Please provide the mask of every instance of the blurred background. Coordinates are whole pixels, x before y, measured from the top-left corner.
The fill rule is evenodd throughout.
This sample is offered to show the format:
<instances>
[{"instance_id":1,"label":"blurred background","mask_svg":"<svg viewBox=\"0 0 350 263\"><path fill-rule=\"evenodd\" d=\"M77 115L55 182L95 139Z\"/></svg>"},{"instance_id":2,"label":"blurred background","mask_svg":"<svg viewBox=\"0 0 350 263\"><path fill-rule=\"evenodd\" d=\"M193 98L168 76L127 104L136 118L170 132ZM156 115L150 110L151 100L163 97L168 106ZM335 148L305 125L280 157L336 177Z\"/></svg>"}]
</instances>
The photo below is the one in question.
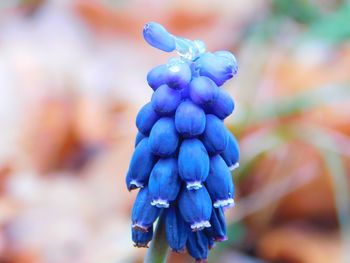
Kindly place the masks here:
<instances>
[{"instance_id":1,"label":"blurred background","mask_svg":"<svg viewBox=\"0 0 350 263\"><path fill-rule=\"evenodd\" d=\"M124 178L133 147L136 130L134 122L138 109L150 99L151 91L146 82L146 74L153 67L166 61L170 56L150 47L143 41L141 31L147 21L158 21L173 33L191 39L203 39L209 51L230 50L237 56L240 65L238 75L224 86L236 100L236 110L226 123L241 142L241 166L233 175L237 190L237 206L227 213L229 239L212 250L209 262L226 263L230 262L249 263L273 262L284 263L327 263L350 262L350 51L350 2L343 0L227 0L220 1L198 0L21 0L0 0L0 263L141 263L146 250L133 248L130 235L130 213L135 194L126 190ZM188 256L170 254L169 262L192 262Z\"/></svg>"}]
</instances>

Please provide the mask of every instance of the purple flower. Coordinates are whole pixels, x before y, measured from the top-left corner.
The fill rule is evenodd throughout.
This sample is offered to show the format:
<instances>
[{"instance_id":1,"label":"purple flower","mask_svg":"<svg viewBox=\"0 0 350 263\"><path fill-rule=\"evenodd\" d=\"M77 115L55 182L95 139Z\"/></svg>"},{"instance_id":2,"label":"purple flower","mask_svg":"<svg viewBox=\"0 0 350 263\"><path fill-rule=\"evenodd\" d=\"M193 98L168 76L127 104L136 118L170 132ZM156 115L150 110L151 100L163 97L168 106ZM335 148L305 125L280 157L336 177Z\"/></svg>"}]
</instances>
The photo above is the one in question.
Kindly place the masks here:
<instances>
[{"instance_id":1,"label":"purple flower","mask_svg":"<svg viewBox=\"0 0 350 263\"><path fill-rule=\"evenodd\" d=\"M129 190L140 188L132 210L132 239L136 247L147 247L153 236L154 223L159 216L158 224L164 224L167 243L175 253L186 250L198 262L206 262L209 249L213 247L215 242L227 240L224 208L234 205L234 186L230 170L238 166L240 153L238 144L236 139L225 126L223 120L233 112L235 104L229 94L220 86L237 72L237 60L229 51L219 51L212 53L205 53L205 44L200 41L193 41L171 35L164 27L154 22L146 24L143 32L145 40L152 46L167 52L175 50L182 58L171 58L166 64L155 67L147 74L147 82L154 92L151 101L142 107L136 118L137 134L134 151L126 177L126 183Z\"/></svg>"}]
</instances>

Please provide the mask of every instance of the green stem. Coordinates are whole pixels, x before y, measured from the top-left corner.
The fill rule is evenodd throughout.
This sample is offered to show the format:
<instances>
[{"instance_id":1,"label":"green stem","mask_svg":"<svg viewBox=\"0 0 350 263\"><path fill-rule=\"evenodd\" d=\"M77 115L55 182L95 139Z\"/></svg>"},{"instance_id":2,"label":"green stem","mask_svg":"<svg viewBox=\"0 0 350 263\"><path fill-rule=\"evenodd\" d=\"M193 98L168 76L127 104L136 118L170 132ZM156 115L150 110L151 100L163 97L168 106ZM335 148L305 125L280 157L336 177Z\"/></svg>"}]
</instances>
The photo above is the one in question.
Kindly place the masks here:
<instances>
[{"instance_id":1,"label":"green stem","mask_svg":"<svg viewBox=\"0 0 350 263\"><path fill-rule=\"evenodd\" d=\"M162 216L160 216L154 235L154 236L145 258L144 263L162 263L166 262L166 261L168 254L169 249L167 243L165 233L164 221Z\"/></svg>"}]
</instances>

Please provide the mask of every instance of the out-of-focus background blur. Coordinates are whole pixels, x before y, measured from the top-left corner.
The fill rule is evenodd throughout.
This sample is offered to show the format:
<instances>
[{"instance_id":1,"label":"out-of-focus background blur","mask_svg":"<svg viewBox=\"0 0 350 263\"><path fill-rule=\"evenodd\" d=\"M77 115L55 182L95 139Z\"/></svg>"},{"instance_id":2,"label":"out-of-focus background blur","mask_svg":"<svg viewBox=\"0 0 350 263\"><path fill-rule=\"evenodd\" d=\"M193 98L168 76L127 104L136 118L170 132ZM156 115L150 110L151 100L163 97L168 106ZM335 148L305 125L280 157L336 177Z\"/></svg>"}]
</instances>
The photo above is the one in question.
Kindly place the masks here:
<instances>
[{"instance_id":1,"label":"out-of-focus background blur","mask_svg":"<svg viewBox=\"0 0 350 263\"><path fill-rule=\"evenodd\" d=\"M129 0L0 0L0 263L124 263L141 262L146 250L133 248L130 235L130 212L135 195L126 190L124 177L132 151L136 129L134 121L138 108L150 99L151 91L146 82L146 74L153 67L166 61L170 56L152 48L143 41L141 31L147 21L158 21L175 34L205 41L209 51L232 50L239 61L239 74L225 86L236 100L236 110L226 123L241 142L241 166L233 175L237 190L237 206L227 214L229 239L212 250L209 262L223 263L230 262L249 263L268 262L291 263L325 263L350 262L350 205L349 201L350 161L350 2L343 0L226 0L220 1L198 0ZM169 262L192 262L188 256L171 254Z\"/></svg>"}]
</instances>

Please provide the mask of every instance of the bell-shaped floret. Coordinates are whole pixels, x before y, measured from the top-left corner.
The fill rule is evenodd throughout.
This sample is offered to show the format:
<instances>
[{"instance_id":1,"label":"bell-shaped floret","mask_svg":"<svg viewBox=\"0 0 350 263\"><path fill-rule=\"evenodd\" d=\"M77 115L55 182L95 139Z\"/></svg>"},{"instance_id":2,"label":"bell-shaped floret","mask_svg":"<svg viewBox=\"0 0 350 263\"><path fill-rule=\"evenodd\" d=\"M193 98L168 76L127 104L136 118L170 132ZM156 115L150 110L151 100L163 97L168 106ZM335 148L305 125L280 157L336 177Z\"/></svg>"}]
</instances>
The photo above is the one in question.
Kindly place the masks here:
<instances>
[{"instance_id":1,"label":"bell-shaped floret","mask_svg":"<svg viewBox=\"0 0 350 263\"><path fill-rule=\"evenodd\" d=\"M167 157L171 155L176 151L178 144L179 138L174 123L174 119L167 117L163 117L158 120L154 125L150 133L149 140L149 144L152 152L156 155L163 157Z\"/></svg>"},{"instance_id":2,"label":"bell-shaped floret","mask_svg":"<svg viewBox=\"0 0 350 263\"><path fill-rule=\"evenodd\" d=\"M139 143L140 141L146 137L146 135L145 135L139 131L136 136L135 141L135 149L136 147Z\"/></svg>"},{"instance_id":3,"label":"bell-shaped floret","mask_svg":"<svg viewBox=\"0 0 350 263\"><path fill-rule=\"evenodd\" d=\"M219 92L217 97L215 101L209 105L206 106L206 112L209 113L216 115L219 118L223 120L224 119L230 115L231 115L234 109L235 105L233 100L227 91L223 90L224 89L219 89Z\"/></svg>"},{"instance_id":4,"label":"bell-shaped floret","mask_svg":"<svg viewBox=\"0 0 350 263\"><path fill-rule=\"evenodd\" d=\"M211 79L219 86L223 85L228 79L232 78L236 69L231 65L233 64L229 62L228 59L221 56L216 55L212 53L204 53L204 54L200 56L196 62L197 68L201 76L205 76L210 78Z\"/></svg>"},{"instance_id":5,"label":"bell-shaped floret","mask_svg":"<svg viewBox=\"0 0 350 263\"><path fill-rule=\"evenodd\" d=\"M210 220L212 209L212 202L208 193L207 188L203 187L197 190L190 190L184 187L179 197L179 209L181 214L183 218L191 227L192 231L196 231L201 230L210 226L209 220Z\"/></svg>"},{"instance_id":6,"label":"bell-shaped floret","mask_svg":"<svg viewBox=\"0 0 350 263\"><path fill-rule=\"evenodd\" d=\"M166 52L170 52L174 50L176 46L174 37L161 25L159 23L153 22L149 22L144 26L143 33L144 39L145 39L147 43L156 48Z\"/></svg>"},{"instance_id":7,"label":"bell-shaped floret","mask_svg":"<svg viewBox=\"0 0 350 263\"><path fill-rule=\"evenodd\" d=\"M180 179L178 173L178 166L176 158L165 158L163 159L159 159L157 163L155 164L151 173L148 185L151 198L152 199L151 204L160 208L168 208L170 202L175 200L179 192L181 184Z\"/></svg>"},{"instance_id":8,"label":"bell-shaped floret","mask_svg":"<svg viewBox=\"0 0 350 263\"><path fill-rule=\"evenodd\" d=\"M228 137L228 144L224 152L221 153L221 155L224 160L231 171L239 167L240 152L238 142L234 135L229 131L227 129Z\"/></svg>"},{"instance_id":9,"label":"bell-shaped floret","mask_svg":"<svg viewBox=\"0 0 350 263\"><path fill-rule=\"evenodd\" d=\"M205 148L202 143L199 139L187 139L182 142L180 148L178 158L178 162L179 172L181 179L186 182L186 187L189 189L198 189L202 187L202 182L206 181L209 171L209 159L208 154Z\"/></svg>"},{"instance_id":10,"label":"bell-shaped floret","mask_svg":"<svg viewBox=\"0 0 350 263\"><path fill-rule=\"evenodd\" d=\"M164 211L165 222L165 227L166 237L169 245L172 250L176 252L183 252L185 248L188 235L189 231L188 232L189 227L188 225L183 219L177 207L175 206L171 206L171 207L165 210Z\"/></svg>"},{"instance_id":11,"label":"bell-shaped floret","mask_svg":"<svg viewBox=\"0 0 350 263\"><path fill-rule=\"evenodd\" d=\"M154 155L153 155L149 146L149 140L146 136L146 138L142 139L140 143L136 147L130 162L129 169L127 173L126 180L127 188L130 190L128 191L145 186L147 183L152 169L156 159Z\"/></svg>"},{"instance_id":12,"label":"bell-shaped floret","mask_svg":"<svg viewBox=\"0 0 350 263\"><path fill-rule=\"evenodd\" d=\"M166 78L168 70L168 68L166 64L163 64L156 67L149 71L149 72L147 75L147 81L150 87L154 90L155 90L162 85L166 83Z\"/></svg>"},{"instance_id":13,"label":"bell-shaped floret","mask_svg":"<svg viewBox=\"0 0 350 263\"><path fill-rule=\"evenodd\" d=\"M204 129L205 129L206 117L205 113L202 108L201 108L189 100L186 100L181 103L177 109L175 115L175 125L177 130L182 136L186 137L190 137L197 136L203 133Z\"/></svg>"},{"instance_id":14,"label":"bell-shaped floret","mask_svg":"<svg viewBox=\"0 0 350 263\"><path fill-rule=\"evenodd\" d=\"M194 78L191 82L189 88L190 97L192 101L199 105L204 105L209 104L216 100L216 99L218 95L219 89L215 83L214 81L207 77L203 76L201 76Z\"/></svg>"},{"instance_id":15,"label":"bell-shaped floret","mask_svg":"<svg viewBox=\"0 0 350 263\"><path fill-rule=\"evenodd\" d=\"M146 135L148 135L150 131L155 123L160 117L159 116L154 110L151 103L149 102L142 107L138 113L136 119L136 125L139 131Z\"/></svg>"},{"instance_id":16,"label":"bell-shaped floret","mask_svg":"<svg viewBox=\"0 0 350 263\"><path fill-rule=\"evenodd\" d=\"M213 208L211 217L210 221L211 227L206 229L206 233L208 237L212 240L216 242L222 242L227 240L226 226L226 222L223 208L219 207L220 208Z\"/></svg>"},{"instance_id":17,"label":"bell-shaped floret","mask_svg":"<svg viewBox=\"0 0 350 263\"><path fill-rule=\"evenodd\" d=\"M143 187L145 188L140 189L133 206L132 211L132 228L141 231L146 232L150 231L148 230L153 227L153 224L159 215L161 210L155 206L151 206L151 198L149 192L148 187Z\"/></svg>"},{"instance_id":18,"label":"bell-shaped floret","mask_svg":"<svg viewBox=\"0 0 350 263\"><path fill-rule=\"evenodd\" d=\"M170 87L174 89L182 89L186 87L190 82L192 77L192 73L190 67L187 62L177 58L174 58L168 61L167 65L166 84Z\"/></svg>"},{"instance_id":19,"label":"bell-shaped floret","mask_svg":"<svg viewBox=\"0 0 350 263\"><path fill-rule=\"evenodd\" d=\"M210 158L210 171L206 181L205 180L205 185L208 191L213 202L213 205L215 208L220 207L234 206L234 187L230 171L225 162L220 155L215 155Z\"/></svg>"},{"instance_id":20,"label":"bell-shaped floret","mask_svg":"<svg viewBox=\"0 0 350 263\"><path fill-rule=\"evenodd\" d=\"M134 246L137 247L148 247L148 243L152 240L153 234L153 227L150 227L147 232L142 231L132 228L132 241L134 242Z\"/></svg>"},{"instance_id":21,"label":"bell-shaped floret","mask_svg":"<svg viewBox=\"0 0 350 263\"><path fill-rule=\"evenodd\" d=\"M233 75L236 75L238 70L238 64L236 58L231 52L222 50L224 51L218 51L214 52L215 55L220 57L224 59L225 59L227 64L232 67L233 73Z\"/></svg>"},{"instance_id":22,"label":"bell-shaped floret","mask_svg":"<svg viewBox=\"0 0 350 263\"><path fill-rule=\"evenodd\" d=\"M196 261L196 263L202 263L207 262L208 252L210 244L208 237L205 235L204 231L199 231L197 232L190 232L188 238L186 247L187 247L188 252Z\"/></svg>"},{"instance_id":23,"label":"bell-shaped floret","mask_svg":"<svg viewBox=\"0 0 350 263\"><path fill-rule=\"evenodd\" d=\"M165 84L161 86L153 93L151 101L152 106L155 111L159 114L164 116L165 115L169 115L175 112L176 108L180 104L181 100L181 93L178 91L170 88Z\"/></svg>"},{"instance_id":24,"label":"bell-shaped floret","mask_svg":"<svg viewBox=\"0 0 350 263\"><path fill-rule=\"evenodd\" d=\"M207 115L206 116L206 127L202 135L202 141L206 148L209 154L213 155L218 154L222 152L226 149L228 142L228 136L225 125L224 125L223 121L218 118L215 115L209 114Z\"/></svg>"}]
</instances>

